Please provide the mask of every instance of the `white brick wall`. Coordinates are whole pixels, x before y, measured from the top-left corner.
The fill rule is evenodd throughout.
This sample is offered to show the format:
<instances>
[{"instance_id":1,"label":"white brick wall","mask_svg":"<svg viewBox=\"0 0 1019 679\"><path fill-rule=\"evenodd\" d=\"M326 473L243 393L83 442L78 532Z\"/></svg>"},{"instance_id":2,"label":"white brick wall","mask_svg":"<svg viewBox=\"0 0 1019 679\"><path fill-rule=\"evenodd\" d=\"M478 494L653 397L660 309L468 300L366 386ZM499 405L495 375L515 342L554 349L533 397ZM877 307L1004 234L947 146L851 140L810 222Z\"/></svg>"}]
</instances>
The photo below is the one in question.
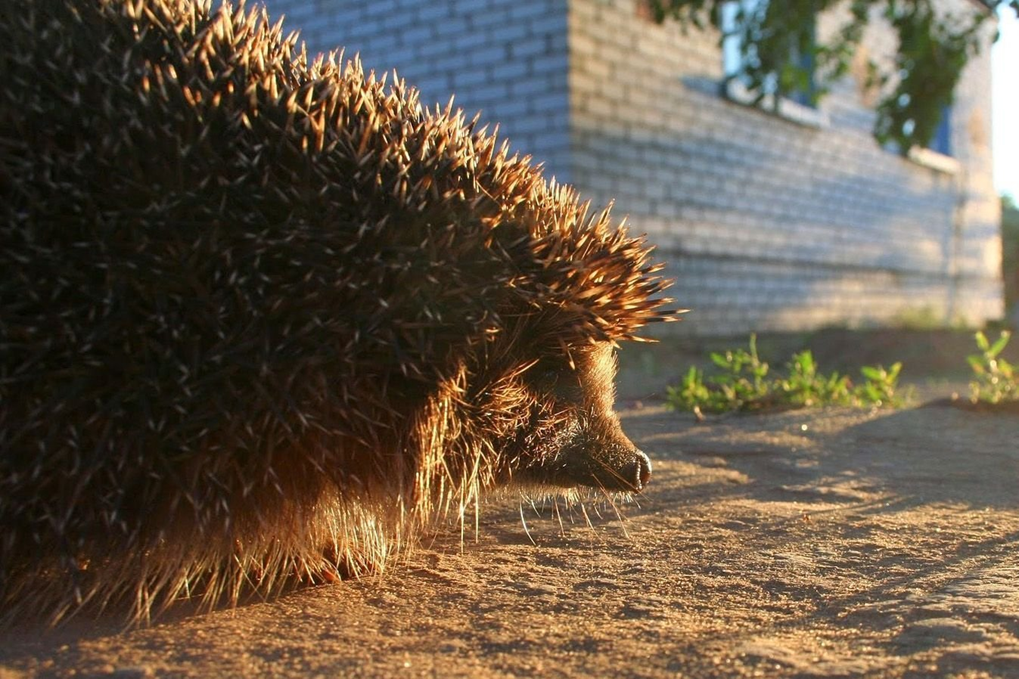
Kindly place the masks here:
<instances>
[{"instance_id":1,"label":"white brick wall","mask_svg":"<svg viewBox=\"0 0 1019 679\"><path fill-rule=\"evenodd\" d=\"M652 24L641 16L635 0L265 0L272 14L286 13L288 29L300 28L311 52L346 47L348 57L359 51L366 67L398 73L421 90L423 102L445 102L454 91L457 106L497 123L516 148L546 163L547 174L572 183L596 204L615 200L617 216L628 215L632 231L651 234L677 283L672 296L694 310L686 323L666 325L669 331L700 334L741 333L757 329L806 329L831 324L882 322L919 308L977 323L1002 316L998 201L991 182L988 48L970 64L953 112L953 146L960 171L946 174L880 149L870 135L875 116L861 84L849 76L821 103L828 125L813 128L742 106L720 96L722 61L715 34ZM888 29L871 29L864 50L880 56L892 45ZM822 18L820 35L839 30L835 14ZM971 6L967 0L939 0L949 6Z\"/></svg>"},{"instance_id":2,"label":"white brick wall","mask_svg":"<svg viewBox=\"0 0 1019 679\"><path fill-rule=\"evenodd\" d=\"M343 47L348 58L359 53L366 68L381 73L396 69L400 77L420 90L423 105L445 104L455 92L455 106L464 109L469 118L480 111L483 123L499 124L500 136L510 140L514 148L546 164L546 174L568 182L568 177L567 0L311 0L263 0L273 16L286 15L285 27L300 30L311 54Z\"/></svg>"},{"instance_id":3,"label":"white brick wall","mask_svg":"<svg viewBox=\"0 0 1019 679\"><path fill-rule=\"evenodd\" d=\"M684 32L675 24L659 26L643 18L634 0L569 0L571 174L577 187L597 203L613 199L637 232L646 231L658 243L677 283L672 296L693 309L687 323L667 327L671 332L740 333L756 329L805 329L830 324L883 322L918 308L979 323L1002 315L997 201L990 179L989 127L989 49L970 65L953 111L953 142L960 169L955 175L939 172L880 148L870 135L875 113L863 103L861 87L849 77L822 102L821 111L830 123L820 128L801 125L733 102L719 95L723 67L715 33ZM876 29L867 42L877 55L887 44L887 31ZM837 16L822 17L820 32L839 30Z\"/></svg>"}]
</instances>

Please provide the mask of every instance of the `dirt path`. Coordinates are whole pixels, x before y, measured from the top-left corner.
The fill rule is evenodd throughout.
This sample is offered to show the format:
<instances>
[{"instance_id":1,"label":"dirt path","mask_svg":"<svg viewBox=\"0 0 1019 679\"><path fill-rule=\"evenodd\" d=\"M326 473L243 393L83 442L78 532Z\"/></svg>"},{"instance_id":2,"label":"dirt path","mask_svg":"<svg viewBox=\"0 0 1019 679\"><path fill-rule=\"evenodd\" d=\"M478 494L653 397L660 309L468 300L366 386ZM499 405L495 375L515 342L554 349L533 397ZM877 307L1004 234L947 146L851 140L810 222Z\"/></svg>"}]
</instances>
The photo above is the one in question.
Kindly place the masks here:
<instances>
[{"instance_id":1,"label":"dirt path","mask_svg":"<svg viewBox=\"0 0 1019 679\"><path fill-rule=\"evenodd\" d=\"M40 676L195 677L268 676L416 676L850 677L1019 677L1019 416L966 413L950 408L926 408L871 415L841 410L735 417L697 426L685 417L649 408L626 413L623 425L656 462L654 484L639 506L620 507L627 519L620 524L611 509L588 503L589 527L580 511L563 512L564 532L550 510L540 519L530 507L524 512L534 545L530 544L514 500L485 509L478 543L470 536L462 554L458 535L442 535L378 580L301 590L281 600L176 620L121 634L114 629L71 627L45 637L28 628L0 640L0 679Z\"/></svg>"}]
</instances>

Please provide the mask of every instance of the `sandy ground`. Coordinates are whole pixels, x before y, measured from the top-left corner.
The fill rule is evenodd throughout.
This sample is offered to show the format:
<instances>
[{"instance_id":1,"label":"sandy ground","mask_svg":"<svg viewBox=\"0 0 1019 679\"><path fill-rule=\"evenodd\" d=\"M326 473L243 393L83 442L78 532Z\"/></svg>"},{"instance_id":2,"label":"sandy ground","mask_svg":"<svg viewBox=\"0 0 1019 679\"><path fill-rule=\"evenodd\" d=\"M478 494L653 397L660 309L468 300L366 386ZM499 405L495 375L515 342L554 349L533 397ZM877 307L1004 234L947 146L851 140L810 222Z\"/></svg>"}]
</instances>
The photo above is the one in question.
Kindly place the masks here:
<instances>
[{"instance_id":1,"label":"sandy ground","mask_svg":"<svg viewBox=\"0 0 1019 679\"><path fill-rule=\"evenodd\" d=\"M124 632L112 626L79 623L48 634L29 626L0 639L0 679L40 676L191 677L549 676L822 677L1019 677L1019 416L965 412L942 406L883 413L836 410L728 417L696 426L689 417L650 407L625 412L624 427L656 462L654 482L645 497L614 510L600 501L585 504L590 524L580 509L562 510L562 529L551 507L539 512L523 504L531 542L520 518L520 503L513 499L485 507L477 540L470 532L462 549L458 529L442 533L377 579L304 589L278 600L199 616L179 616L148 628Z\"/></svg>"}]
</instances>

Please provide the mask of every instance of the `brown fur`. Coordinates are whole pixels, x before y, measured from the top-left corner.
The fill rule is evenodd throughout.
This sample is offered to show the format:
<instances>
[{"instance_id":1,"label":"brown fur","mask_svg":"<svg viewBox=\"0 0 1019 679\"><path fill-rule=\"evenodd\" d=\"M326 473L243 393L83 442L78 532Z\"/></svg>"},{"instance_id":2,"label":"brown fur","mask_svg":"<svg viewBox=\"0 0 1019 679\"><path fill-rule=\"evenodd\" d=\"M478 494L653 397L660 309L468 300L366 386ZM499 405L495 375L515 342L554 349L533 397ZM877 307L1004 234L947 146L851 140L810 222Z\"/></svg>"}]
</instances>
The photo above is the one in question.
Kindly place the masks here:
<instances>
[{"instance_id":1,"label":"brown fur","mask_svg":"<svg viewBox=\"0 0 1019 679\"><path fill-rule=\"evenodd\" d=\"M670 313L659 310L664 285L645 245L601 214L591 216L570 190L545 183L537 169L450 110L427 111L401 82L390 87L333 56L312 61L263 14L176 0L15 0L0 18L0 282L0 605L8 621L31 610L55 620L79 610L126 604L137 620L185 596L205 603L234 602L247 590L272 595L288 582L329 579L380 567L426 523L448 515L463 520L485 489L519 480L549 488L583 484L624 491L640 490L651 468L625 437L612 410L612 345Z\"/></svg>"}]
</instances>

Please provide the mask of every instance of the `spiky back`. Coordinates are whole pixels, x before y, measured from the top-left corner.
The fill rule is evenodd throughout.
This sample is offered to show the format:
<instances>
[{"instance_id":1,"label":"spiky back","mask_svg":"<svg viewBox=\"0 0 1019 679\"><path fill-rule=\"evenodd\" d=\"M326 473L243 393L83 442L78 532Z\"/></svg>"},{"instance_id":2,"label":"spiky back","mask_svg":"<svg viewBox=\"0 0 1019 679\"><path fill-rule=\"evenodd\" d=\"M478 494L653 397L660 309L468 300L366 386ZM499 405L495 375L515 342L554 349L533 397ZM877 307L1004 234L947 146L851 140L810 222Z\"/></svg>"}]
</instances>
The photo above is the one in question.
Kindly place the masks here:
<instances>
[{"instance_id":1,"label":"spiky back","mask_svg":"<svg viewBox=\"0 0 1019 679\"><path fill-rule=\"evenodd\" d=\"M511 157L495 138L450 110L424 110L413 90L365 76L357 62L341 66L334 56L313 60L263 14L179 0L14 0L0 19L0 376L0 577L17 570L28 544L76 563L96 543L158 546L173 531L148 514L193 515L199 526L236 531L238 499L275 486L281 497L328 483L368 497L412 483L421 460L385 451L408 444L415 407L484 358L502 338L521 339L549 354L596 340L623 340L660 315L662 280L653 274L646 245L611 225L607 213L589 216L570 189L548 185L527 158Z\"/></svg>"}]
</instances>

